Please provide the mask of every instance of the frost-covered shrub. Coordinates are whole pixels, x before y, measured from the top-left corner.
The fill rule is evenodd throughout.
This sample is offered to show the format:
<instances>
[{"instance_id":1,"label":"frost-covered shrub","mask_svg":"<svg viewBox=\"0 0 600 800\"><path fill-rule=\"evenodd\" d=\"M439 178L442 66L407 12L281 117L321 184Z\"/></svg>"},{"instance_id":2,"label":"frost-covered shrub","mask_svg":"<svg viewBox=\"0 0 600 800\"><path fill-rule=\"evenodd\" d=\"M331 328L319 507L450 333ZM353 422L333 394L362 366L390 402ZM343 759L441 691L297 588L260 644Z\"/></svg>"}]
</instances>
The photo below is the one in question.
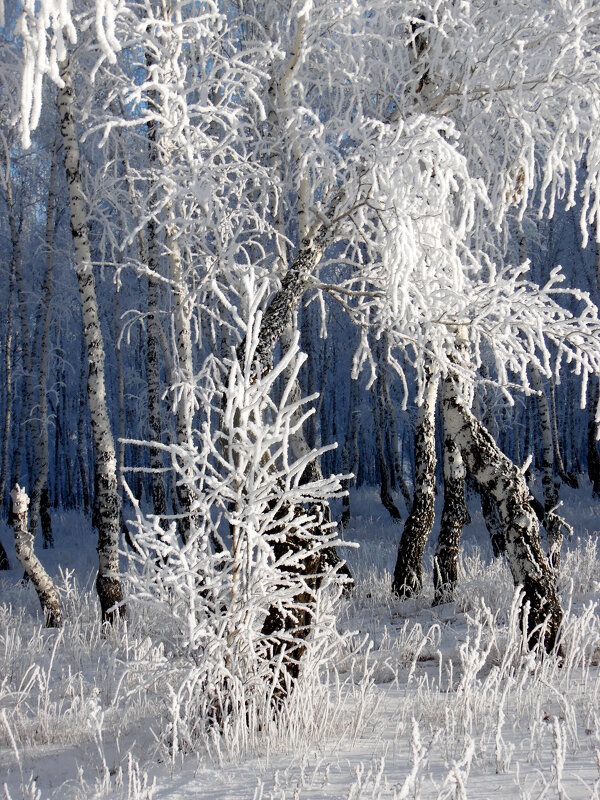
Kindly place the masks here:
<instances>
[{"instance_id":1,"label":"frost-covered shrub","mask_svg":"<svg viewBox=\"0 0 600 800\"><path fill-rule=\"evenodd\" d=\"M176 667L181 666L179 682L171 682L170 711L170 747L193 746L214 725L223 730L235 720L249 726L261 725L287 703L293 683L314 677L335 651L337 641L334 608L345 580L325 556L337 542L335 524L323 520L323 502L341 492L339 476L304 483L305 468L327 447L293 460L288 442L312 411L306 409L313 397L291 402L290 391L305 357L299 353L297 338L275 368L258 379L253 362L261 314L253 308L246 332L246 357L241 364L234 352L228 361L207 357L196 386L202 422L195 434L194 452L185 452L178 446L167 447L175 471L193 498L184 542L175 520L143 515L132 495L136 518L131 525L135 550L131 572L132 600L151 606L160 622L161 637Z\"/></svg>"}]
</instances>

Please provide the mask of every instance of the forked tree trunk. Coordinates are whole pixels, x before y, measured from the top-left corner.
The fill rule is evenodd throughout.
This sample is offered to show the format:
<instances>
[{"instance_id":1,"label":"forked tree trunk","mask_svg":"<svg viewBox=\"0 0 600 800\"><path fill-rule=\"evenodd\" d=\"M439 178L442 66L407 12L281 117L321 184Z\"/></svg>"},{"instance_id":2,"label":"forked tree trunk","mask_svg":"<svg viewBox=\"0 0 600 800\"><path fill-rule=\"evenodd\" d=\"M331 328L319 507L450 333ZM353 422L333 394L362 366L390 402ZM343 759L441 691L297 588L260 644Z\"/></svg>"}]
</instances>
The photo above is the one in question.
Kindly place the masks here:
<instances>
[{"instance_id":1,"label":"forked tree trunk","mask_svg":"<svg viewBox=\"0 0 600 800\"><path fill-rule=\"evenodd\" d=\"M60 627L62 623L62 614L58 596L52 581L35 554L33 546L34 538L28 527L27 519L28 515L29 498L24 490L17 483L11 493L13 508L13 523L16 555L26 574L33 584L38 595L47 627Z\"/></svg>"},{"instance_id":2,"label":"forked tree trunk","mask_svg":"<svg viewBox=\"0 0 600 800\"><path fill-rule=\"evenodd\" d=\"M434 515L436 453L435 446L435 412L439 379L437 375L429 378L425 391L423 403L418 412L417 425L415 432L415 483L412 507L403 529L399 545L392 587L393 593L400 597L409 597L421 590L423 578L422 571L422 560L425 546L433 525Z\"/></svg>"},{"instance_id":3,"label":"forked tree trunk","mask_svg":"<svg viewBox=\"0 0 600 800\"><path fill-rule=\"evenodd\" d=\"M554 475L554 449L550 411L541 376L537 368L533 367L531 369L533 387L538 393L538 408L541 431L542 447L542 483L544 495L544 510L547 517L544 522L548 539L548 552L550 565L555 572L559 571L562 540L562 528L556 516L549 513L556 510L559 500L559 488Z\"/></svg>"},{"instance_id":4,"label":"forked tree trunk","mask_svg":"<svg viewBox=\"0 0 600 800\"><path fill-rule=\"evenodd\" d=\"M458 578L458 561L460 538L463 528L470 518L465 499L465 485L466 471L460 450L451 436L445 430L443 449L444 500L439 537L434 558L434 605L451 601Z\"/></svg>"},{"instance_id":5,"label":"forked tree trunk","mask_svg":"<svg viewBox=\"0 0 600 800\"><path fill-rule=\"evenodd\" d=\"M538 521L529 501L529 491L522 473L501 451L487 431L471 412L457 390L455 381L448 377L444 382L442 399L445 430L460 449L468 471L490 494L497 504L505 535L506 553L515 585L524 588L524 611L527 615L527 626L531 645L540 641L540 631L543 627L543 645L548 652L555 647L562 618L562 611L554 585L552 570L545 558L540 545Z\"/></svg>"},{"instance_id":6,"label":"forked tree trunk","mask_svg":"<svg viewBox=\"0 0 600 800\"><path fill-rule=\"evenodd\" d=\"M80 169L79 150L73 113L73 93L68 59L60 63L60 74L64 85L58 89L58 102L67 181L69 189L71 227L75 249L76 269L83 319L83 328L87 351L88 375L88 396L95 451L95 495L93 520L98 532L99 567L96 585L101 607L103 622L113 623L118 615L124 616L125 610L119 572L118 551L121 504L117 481L115 447L107 408L104 365L105 351L99 317Z\"/></svg>"}]
</instances>

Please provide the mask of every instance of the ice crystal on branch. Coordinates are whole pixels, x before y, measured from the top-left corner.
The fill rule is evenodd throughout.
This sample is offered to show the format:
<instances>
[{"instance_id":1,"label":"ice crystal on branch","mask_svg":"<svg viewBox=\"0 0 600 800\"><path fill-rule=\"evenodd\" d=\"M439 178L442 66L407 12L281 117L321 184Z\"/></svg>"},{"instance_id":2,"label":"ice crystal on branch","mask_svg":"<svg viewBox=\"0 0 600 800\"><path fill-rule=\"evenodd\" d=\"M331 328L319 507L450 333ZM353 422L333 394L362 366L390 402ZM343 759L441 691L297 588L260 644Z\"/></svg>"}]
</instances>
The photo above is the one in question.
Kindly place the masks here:
<instances>
[{"instance_id":1,"label":"ice crystal on branch","mask_svg":"<svg viewBox=\"0 0 600 800\"><path fill-rule=\"evenodd\" d=\"M323 521L318 502L341 494L340 476L303 483L306 466L328 448L313 451L299 461L291 458L289 437L306 422L314 396L289 403L290 390L304 359L299 352L297 338L275 369L258 380L253 365L260 320L259 293L250 304L250 321L245 332L249 344L243 364L233 354L230 360L207 359L196 386L203 421L196 435L194 451L187 453L175 445L168 448L180 481L184 480L193 498L186 542L177 535L175 520L165 527L157 517L145 517L132 495L137 518L132 525L137 570L132 573L133 595L138 601L152 605L165 621L167 645L196 664L198 718L210 719L244 708L268 714L271 703L287 695L295 681L302 678L304 658L315 670L330 657L339 640L331 610L342 589L344 577L328 566L324 552L338 541L334 524ZM279 402L272 400L274 384L286 373Z\"/></svg>"}]
</instances>

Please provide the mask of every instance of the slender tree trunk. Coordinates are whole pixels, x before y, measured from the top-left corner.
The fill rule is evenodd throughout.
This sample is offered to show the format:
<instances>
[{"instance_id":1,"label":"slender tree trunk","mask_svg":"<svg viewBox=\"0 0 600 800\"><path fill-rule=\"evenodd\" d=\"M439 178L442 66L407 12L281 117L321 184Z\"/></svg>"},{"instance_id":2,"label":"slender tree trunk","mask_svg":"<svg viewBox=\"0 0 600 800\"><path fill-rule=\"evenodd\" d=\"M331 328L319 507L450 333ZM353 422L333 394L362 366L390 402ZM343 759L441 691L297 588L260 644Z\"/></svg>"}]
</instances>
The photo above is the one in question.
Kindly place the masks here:
<instances>
[{"instance_id":1,"label":"slender tree trunk","mask_svg":"<svg viewBox=\"0 0 600 800\"><path fill-rule=\"evenodd\" d=\"M161 442L162 436L160 381L159 342L160 335L159 302L160 295L158 282L153 277L148 277L148 312L146 365L147 375L149 418L149 436L151 442ZM161 451L157 448L151 447L150 452L152 493L154 514L162 517L166 516L166 492L163 474L160 470L164 467ZM154 273L159 274L160 264L156 226L155 220L151 218L147 225L147 260L149 269ZM153 121L148 124L149 155L151 165L156 162L157 123Z\"/></svg>"},{"instance_id":2,"label":"slender tree trunk","mask_svg":"<svg viewBox=\"0 0 600 800\"><path fill-rule=\"evenodd\" d=\"M419 408L415 433L415 485L411 510L404 527L399 545L392 587L393 593L400 597L409 597L421 590L423 578L422 571L422 560L425 546L433 525L434 515L436 453L435 446L435 412L439 379L436 375L429 378L422 406Z\"/></svg>"},{"instance_id":3,"label":"slender tree trunk","mask_svg":"<svg viewBox=\"0 0 600 800\"><path fill-rule=\"evenodd\" d=\"M39 391L38 410L39 422L34 431L35 443L34 447L36 476L31 495L30 510L30 529L34 538L37 531L41 499L47 481L49 462L47 397L46 393L47 371L51 316L51 302L53 283L54 253L53 249L54 243L55 180L57 163L58 137L54 149L49 184L45 231L46 268L42 290L42 304L40 310L42 321L39 362ZM42 530L43 548L53 547L54 543L49 515L47 515Z\"/></svg>"},{"instance_id":4,"label":"slender tree trunk","mask_svg":"<svg viewBox=\"0 0 600 800\"><path fill-rule=\"evenodd\" d=\"M445 430L444 434L443 447L444 500L439 537L434 558L434 605L451 601L458 578L458 561L460 538L464 527L470 519L465 499L465 484L466 472L460 450L451 436Z\"/></svg>"},{"instance_id":5,"label":"slender tree trunk","mask_svg":"<svg viewBox=\"0 0 600 800\"><path fill-rule=\"evenodd\" d=\"M60 63L60 75L65 85L58 90L58 103L70 201L71 225L76 257L76 269L83 316L83 326L87 350L88 372L88 396L95 451L95 505L93 519L98 532L99 569L96 584L102 611L102 622L113 622L117 614L124 616L125 609L119 575L118 550L121 505L117 482L115 448L107 409L104 366L105 356L104 345L99 318L81 178L78 145L73 114L73 94L69 64L66 60Z\"/></svg>"},{"instance_id":6,"label":"slender tree trunk","mask_svg":"<svg viewBox=\"0 0 600 800\"><path fill-rule=\"evenodd\" d=\"M5 549L1 541L0 543L0 571L5 571L10 569L10 565L8 557Z\"/></svg>"},{"instance_id":7,"label":"slender tree trunk","mask_svg":"<svg viewBox=\"0 0 600 800\"><path fill-rule=\"evenodd\" d=\"M11 424L13 408L12 369L13 327L13 306L12 299L14 291L14 263L11 268L9 287L7 330L5 358L5 379L6 407L4 419L0 476L0 509L3 505L7 478L9 470L8 460L9 452L9 443L11 432Z\"/></svg>"},{"instance_id":8,"label":"slender tree trunk","mask_svg":"<svg viewBox=\"0 0 600 800\"><path fill-rule=\"evenodd\" d=\"M62 614L58 597L52 581L34 552L33 543L35 539L28 529L27 518L28 514L29 498L24 490L17 483L11 493L13 508L13 521L16 555L26 574L33 584L38 595L47 627L60 627L62 623Z\"/></svg>"},{"instance_id":9,"label":"slender tree trunk","mask_svg":"<svg viewBox=\"0 0 600 800\"><path fill-rule=\"evenodd\" d=\"M80 380L78 410L77 437L77 455L78 465L82 489L82 496L85 516L89 516L91 503L90 500L89 483L87 467L87 456L85 442L85 423L87 371L86 348L85 337L82 336L81 343Z\"/></svg>"},{"instance_id":10,"label":"slender tree trunk","mask_svg":"<svg viewBox=\"0 0 600 800\"><path fill-rule=\"evenodd\" d=\"M506 553L515 585L523 588L524 612L527 616L527 628L532 645L540 640L540 626L543 626L543 644L548 652L555 647L562 618L562 610L555 590L552 570L545 558L540 545L538 520L530 504L529 491L523 474L500 450L485 428L476 419L460 396L455 381L448 377L443 384L443 409L445 429L460 449L467 469L480 484L487 489L496 502L505 533Z\"/></svg>"},{"instance_id":11,"label":"slender tree trunk","mask_svg":"<svg viewBox=\"0 0 600 800\"><path fill-rule=\"evenodd\" d=\"M600 497L600 455L598 450L596 414L596 410L598 406L599 394L599 381L596 377L594 380L594 388L590 405L588 410L587 431L587 469L589 478L593 488L593 495L596 499Z\"/></svg>"},{"instance_id":12,"label":"slender tree trunk","mask_svg":"<svg viewBox=\"0 0 600 800\"><path fill-rule=\"evenodd\" d=\"M546 515L555 510L559 502L559 488L554 475L554 449L550 411L541 376L537 368L533 367L531 369L533 387L538 393L538 410L541 430L542 452L542 483L544 495L544 508ZM544 521L548 537L549 564L557 573L560 567L560 558L562 542L562 527L555 516Z\"/></svg>"},{"instance_id":13,"label":"slender tree trunk","mask_svg":"<svg viewBox=\"0 0 600 800\"><path fill-rule=\"evenodd\" d=\"M380 480L380 497L382 504L395 522L401 522L401 515L394 501L390 488L390 480L384 445L384 429L385 415L383 401L383 397L379 383L381 376L379 376L378 380L371 390L372 407L375 433L376 446Z\"/></svg>"},{"instance_id":14,"label":"slender tree trunk","mask_svg":"<svg viewBox=\"0 0 600 800\"><path fill-rule=\"evenodd\" d=\"M351 515L349 489L351 484L356 486L359 466L358 429L360 412L358 406L358 380L352 380L350 392L349 423L346 440L343 451L344 472L353 474L353 478L348 487L348 491L343 498L343 511L341 521L342 528L348 527Z\"/></svg>"}]
</instances>

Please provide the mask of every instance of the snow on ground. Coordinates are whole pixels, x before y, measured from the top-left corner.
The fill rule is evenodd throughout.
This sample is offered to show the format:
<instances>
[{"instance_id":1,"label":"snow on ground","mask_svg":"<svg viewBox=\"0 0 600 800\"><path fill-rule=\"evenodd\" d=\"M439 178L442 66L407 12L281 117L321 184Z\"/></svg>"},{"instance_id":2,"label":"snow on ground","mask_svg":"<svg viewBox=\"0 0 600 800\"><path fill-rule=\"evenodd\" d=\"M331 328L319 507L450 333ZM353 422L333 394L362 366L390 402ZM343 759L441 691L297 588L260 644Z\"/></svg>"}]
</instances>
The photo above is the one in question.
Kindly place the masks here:
<instances>
[{"instance_id":1,"label":"snow on ground","mask_svg":"<svg viewBox=\"0 0 600 800\"><path fill-rule=\"evenodd\" d=\"M73 514L55 515L56 549L39 554L57 580L67 619L63 631L43 630L33 587L22 585L16 567L0 576L0 795L6 800L88 800L92 798L197 800L220 799L276 800L332 798L412 799L563 798L600 798L600 622L596 605L600 592L600 558L597 547L600 509L586 489L565 491L566 514L576 530L573 541L565 543L560 589L566 611L564 660L536 659L521 647L512 584L506 564L493 560L479 511L472 505L473 522L464 533L461 583L454 603L432 608L433 588L429 580L421 597L400 603L391 597L389 589L400 528L390 523L374 492L362 491L353 496L353 524L346 537L362 545L347 554L358 583L352 598L343 601L339 625L353 633L346 653L340 653L327 683L300 700L294 723L278 732L267 731L223 744L213 738L196 754L174 752L161 732L169 718L169 665L151 619L132 606L128 628L101 639L94 590L95 540L85 521ZM6 527L0 533L14 566L14 553ZM434 538L425 558L431 560Z\"/></svg>"}]
</instances>

